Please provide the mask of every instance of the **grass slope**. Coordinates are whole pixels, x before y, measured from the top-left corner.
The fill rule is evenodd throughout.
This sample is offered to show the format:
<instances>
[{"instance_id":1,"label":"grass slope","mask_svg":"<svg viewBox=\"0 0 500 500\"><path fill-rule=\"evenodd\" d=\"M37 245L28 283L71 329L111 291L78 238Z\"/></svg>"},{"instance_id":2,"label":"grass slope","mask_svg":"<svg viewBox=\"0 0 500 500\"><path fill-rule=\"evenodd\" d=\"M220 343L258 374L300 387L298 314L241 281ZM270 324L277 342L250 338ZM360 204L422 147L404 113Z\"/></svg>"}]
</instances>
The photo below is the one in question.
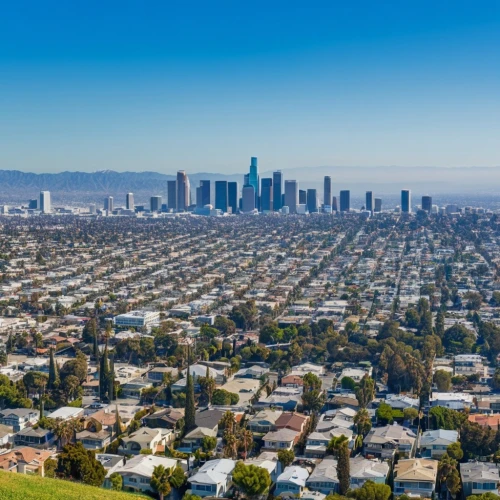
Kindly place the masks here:
<instances>
[{"instance_id":1,"label":"grass slope","mask_svg":"<svg viewBox=\"0 0 500 500\"><path fill-rule=\"evenodd\" d=\"M0 500L104 500L134 500L147 499L148 497L112 491L63 480L43 478L35 475L26 475L9 472L0 471Z\"/></svg>"}]
</instances>

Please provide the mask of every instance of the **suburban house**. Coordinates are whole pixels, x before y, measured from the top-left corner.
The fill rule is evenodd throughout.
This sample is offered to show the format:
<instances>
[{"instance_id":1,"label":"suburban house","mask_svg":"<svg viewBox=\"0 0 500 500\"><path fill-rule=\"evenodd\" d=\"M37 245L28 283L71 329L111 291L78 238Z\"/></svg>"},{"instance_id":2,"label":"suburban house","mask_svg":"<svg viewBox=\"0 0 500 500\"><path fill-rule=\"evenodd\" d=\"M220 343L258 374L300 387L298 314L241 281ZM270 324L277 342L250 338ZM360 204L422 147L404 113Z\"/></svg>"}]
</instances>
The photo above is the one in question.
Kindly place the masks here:
<instances>
[{"instance_id":1,"label":"suburban house","mask_svg":"<svg viewBox=\"0 0 500 500\"><path fill-rule=\"evenodd\" d=\"M408 428L395 424L382 427L372 428L364 440L364 455L368 458L375 457L373 458L391 459L397 451L401 457L409 457L413 456L416 440L416 434Z\"/></svg>"},{"instance_id":2,"label":"suburban house","mask_svg":"<svg viewBox=\"0 0 500 500\"><path fill-rule=\"evenodd\" d=\"M389 473L390 468L388 462L372 459L367 459L360 455L350 459L350 473L351 477L350 488L355 489L361 487L366 481L370 480L378 484L385 484Z\"/></svg>"},{"instance_id":3,"label":"suburban house","mask_svg":"<svg viewBox=\"0 0 500 500\"><path fill-rule=\"evenodd\" d=\"M101 449L105 447L111 443L111 432L104 430L94 432L87 430L83 430L83 431L76 433L76 441L81 442L86 449L96 450Z\"/></svg>"},{"instance_id":4,"label":"suburban house","mask_svg":"<svg viewBox=\"0 0 500 500\"><path fill-rule=\"evenodd\" d=\"M252 432L257 433L266 433L270 431L275 429L275 425L276 421L281 416L283 412L279 410L269 409L265 409L260 411L255 415L248 421L248 427Z\"/></svg>"},{"instance_id":5,"label":"suburban house","mask_svg":"<svg viewBox=\"0 0 500 500\"><path fill-rule=\"evenodd\" d=\"M83 408L64 406L66 407L61 407L56 410L48 415L51 419L58 420L66 421L75 418L79 417L83 417L84 413L84 409Z\"/></svg>"},{"instance_id":6,"label":"suburban house","mask_svg":"<svg viewBox=\"0 0 500 500\"><path fill-rule=\"evenodd\" d=\"M282 471L282 466L281 462L277 459L277 453L271 452L262 452L259 456L244 460L245 465L254 465L258 467L266 469L269 473L271 477L272 482L275 483L278 477Z\"/></svg>"},{"instance_id":7,"label":"suburban house","mask_svg":"<svg viewBox=\"0 0 500 500\"><path fill-rule=\"evenodd\" d=\"M439 459L446 451L448 446L458 441L458 432L453 430L447 430L439 429L424 432L420 438L420 453L423 458L430 458Z\"/></svg>"},{"instance_id":8,"label":"suburban house","mask_svg":"<svg viewBox=\"0 0 500 500\"><path fill-rule=\"evenodd\" d=\"M297 432L301 435L307 427L307 424L310 417L296 413L290 413L286 412L281 414L278 418L275 423L275 427L277 430L284 429L289 429Z\"/></svg>"},{"instance_id":9,"label":"suburban house","mask_svg":"<svg viewBox=\"0 0 500 500\"><path fill-rule=\"evenodd\" d=\"M191 486L191 494L203 497L209 496L212 497L223 497L227 492L231 485L231 474L235 467L236 462L229 459L219 459L206 462L195 474L188 479Z\"/></svg>"},{"instance_id":10,"label":"suburban house","mask_svg":"<svg viewBox=\"0 0 500 500\"><path fill-rule=\"evenodd\" d=\"M147 381L140 377L139 377L129 380L122 385L121 385L123 397L131 398L139 400L141 399L142 391L148 388L152 387L152 383Z\"/></svg>"},{"instance_id":11,"label":"suburban house","mask_svg":"<svg viewBox=\"0 0 500 500\"><path fill-rule=\"evenodd\" d=\"M139 455L127 460L123 460L113 467L112 472L121 474L123 482L123 490L133 492L146 492L151 491L150 481L155 467L161 465L168 469L174 468L179 464L185 472L187 469L187 462L176 459L152 455ZM110 488L111 484L109 479L110 471L104 483L104 487Z\"/></svg>"},{"instance_id":12,"label":"suburban house","mask_svg":"<svg viewBox=\"0 0 500 500\"><path fill-rule=\"evenodd\" d=\"M35 429L30 427L26 427L17 433L14 437L14 446L28 446L40 449L47 449L55 445L56 437L52 431L40 428Z\"/></svg>"},{"instance_id":13,"label":"suburban house","mask_svg":"<svg viewBox=\"0 0 500 500\"><path fill-rule=\"evenodd\" d=\"M151 450L153 454L157 452L159 446L167 444L175 439L171 430L161 429L153 429L142 427L141 428L129 435L121 438L122 443L119 448L119 451L123 453L136 455L140 454L141 450Z\"/></svg>"},{"instance_id":14,"label":"suburban house","mask_svg":"<svg viewBox=\"0 0 500 500\"><path fill-rule=\"evenodd\" d=\"M7 451L7 452L0 454L0 469L3 470L24 474L31 473L44 477L44 464L47 459L53 456L53 452L44 450L40 450L27 446Z\"/></svg>"},{"instance_id":15,"label":"suburban house","mask_svg":"<svg viewBox=\"0 0 500 500\"><path fill-rule=\"evenodd\" d=\"M339 480L337 474L337 460L332 458L326 458L319 463L306 481L307 487L313 490L318 491L326 495L338 493Z\"/></svg>"},{"instance_id":16,"label":"suburban house","mask_svg":"<svg viewBox=\"0 0 500 500\"><path fill-rule=\"evenodd\" d=\"M300 497L306 486L306 482L309 476L308 470L302 467L293 465L285 468L285 470L278 476L276 483L275 496L291 496Z\"/></svg>"},{"instance_id":17,"label":"suburban house","mask_svg":"<svg viewBox=\"0 0 500 500\"><path fill-rule=\"evenodd\" d=\"M206 366L201 364L196 364L189 367L190 374L193 379L194 384L196 385L199 377L205 377L207 373L207 368L210 377L214 379L217 385L221 385L225 383L226 379L225 372L222 370L217 370L211 367ZM187 368L182 371L184 377L175 383L171 388L177 387L178 383L182 383L184 380L184 388L187 375Z\"/></svg>"},{"instance_id":18,"label":"suburban house","mask_svg":"<svg viewBox=\"0 0 500 500\"><path fill-rule=\"evenodd\" d=\"M298 432L288 429L280 429L280 430L267 433L263 438L265 448L272 449L280 450L285 449L292 450L294 446L300 437L300 435Z\"/></svg>"},{"instance_id":19,"label":"suburban house","mask_svg":"<svg viewBox=\"0 0 500 500\"><path fill-rule=\"evenodd\" d=\"M246 378L259 379L264 376L265 376L269 373L270 369L256 365L249 367L240 369L235 375L235 377L240 378Z\"/></svg>"},{"instance_id":20,"label":"suburban house","mask_svg":"<svg viewBox=\"0 0 500 500\"><path fill-rule=\"evenodd\" d=\"M201 427L197 427L185 435L180 446L179 446L178 450L185 453L190 453L194 451L202 446L203 439L206 437L217 437L217 429Z\"/></svg>"},{"instance_id":21,"label":"suburban house","mask_svg":"<svg viewBox=\"0 0 500 500\"><path fill-rule=\"evenodd\" d=\"M28 426L31 426L37 423L39 419L39 410L22 408L15 409L5 409L0 411L0 424L8 426L13 428L14 432L18 432Z\"/></svg>"},{"instance_id":22,"label":"suburban house","mask_svg":"<svg viewBox=\"0 0 500 500\"><path fill-rule=\"evenodd\" d=\"M498 464L487 462L467 462L469 463L460 464L460 472L462 480L463 489L463 493L465 497L472 495L480 495L488 492L496 495L500 495L499 485L500 479L499 469L500 465Z\"/></svg>"},{"instance_id":23,"label":"suburban house","mask_svg":"<svg viewBox=\"0 0 500 500\"><path fill-rule=\"evenodd\" d=\"M424 498L431 498L435 490L438 466L438 460L420 459L408 459L401 460L394 466L394 492L397 496L404 494L411 496L418 496Z\"/></svg>"},{"instance_id":24,"label":"suburban house","mask_svg":"<svg viewBox=\"0 0 500 500\"><path fill-rule=\"evenodd\" d=\"M158 411L144 417L143 420L146 426L150 428L154 428L175 429L177 423L180 419L184 418L184 410L182 409L167 408L162 410Z\"/></svg>"},{"instance_id":25,"label":"suburban house","mask_svg":"<svg viewBox=\"0 0 500 500\"><path fill-rule=\"evenodd\" d=\"M303 387L303 379L301 376L297 375L286 375L288 376L283 377L281 381L281 385L285 387L295 387L293 388Z\"/></svg>"},{"instance_id":26,"label":"suburban house","mask_svg":"<svg viewBox=\"0 0 500 500\"><path fill-rule=\"evenodd\" d=\"M305 452L305 456L309 458L322 458L326 455L328 444L333 437L339 437L342 435L346 436L349 440L349 446L351 449L354 444L353 439L353 431L351 430L338 428L325 432L312 432L307 438Z\"/></svg>"}]
</instances>

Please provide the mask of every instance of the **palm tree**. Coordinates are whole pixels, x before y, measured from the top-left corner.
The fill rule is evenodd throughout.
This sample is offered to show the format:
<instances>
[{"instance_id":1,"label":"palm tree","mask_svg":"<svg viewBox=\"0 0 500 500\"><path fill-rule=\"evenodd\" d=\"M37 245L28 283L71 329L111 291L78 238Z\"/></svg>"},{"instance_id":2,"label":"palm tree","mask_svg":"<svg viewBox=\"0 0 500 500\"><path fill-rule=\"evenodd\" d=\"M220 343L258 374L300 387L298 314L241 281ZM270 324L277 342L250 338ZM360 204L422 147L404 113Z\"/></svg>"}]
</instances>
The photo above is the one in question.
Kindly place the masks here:
<instances>
[{"instance_id":1,"label":"palm tree","mask_svg":"<svg viewBox=\"0 0 500 500\"><path fill-rule=\"evenodd\" d=\"M334 436L330 441L327 447L327 450L333 453L334 456L337 456L340 449L349 442L349 440L346 436L342 434L341 436Z\"/></svg>"},{"instance_id":2,"label":"palm tree","mask_svg":"<svg viewBox=\"0 0 500 500\"><path fill-rule=\"evenodd\" d=\"M62 448L66 444L72 440L74 436L75 428L72 421L68 420L69 421L61 421L57 423L54 429L54 433L59 441L59 447Z\"/></svg>"},{"instance_id":3,"label":"palm tree","mask_svg":"<svg viewBox=\"0 0 500 500\"><path fill-rule=\"evenodd\" d=\"M238 439L234 433L226 430L223 439L225 444L224 447L224 455L229 458L235 458L237 454Z\"/></svg>"},{"instance_id":4,"label":"palm tree","mask_svg":"<svg viewBox=\"0 0 500 500\"><path fill-rule=\"evenodd\" d=\"M360 409L354 417L354 424L357 425L358 430L358 434L365 436L370 430L372 425L370 416L366 409Z\"/></svg>"},{"instance_id":5,"label":"palm tree","mask_svg":"<svg viewBox=\"0 0 500 500\"><path fill-rule=\"evenodd\" d=\"M170 477L170 471L162 465L157 465L154 469L150 482L151 487L158 493L160 500L163 500L165 496L169 495L171 491L171 486L169 481Z\"/></svg>"},{"instance_id":6,"label":"palm tree","mask_svg":"<svg viewBox=\"0 0 500 500\"><path fill-rule=\"evenodd\" d=\"M235 433L234 432L234 428L236 423L234 413L230 412L231 411L226 411L223 416L221 420L221 423L226 431L227 432Z\"/></svg>"},{"instance_id":7,"label":"palm tree","mask_svg":"<svg viewBox=\"0 0 500 500\"><path fill-rule=\"evenodd\" d=\"M244 456L246 459L248 449L253 445L253 441L254 439L253 434L250 430L246 429L242 429L239 435L240 440L240 444L244 449Z\"/></svg>"}]
</instances>

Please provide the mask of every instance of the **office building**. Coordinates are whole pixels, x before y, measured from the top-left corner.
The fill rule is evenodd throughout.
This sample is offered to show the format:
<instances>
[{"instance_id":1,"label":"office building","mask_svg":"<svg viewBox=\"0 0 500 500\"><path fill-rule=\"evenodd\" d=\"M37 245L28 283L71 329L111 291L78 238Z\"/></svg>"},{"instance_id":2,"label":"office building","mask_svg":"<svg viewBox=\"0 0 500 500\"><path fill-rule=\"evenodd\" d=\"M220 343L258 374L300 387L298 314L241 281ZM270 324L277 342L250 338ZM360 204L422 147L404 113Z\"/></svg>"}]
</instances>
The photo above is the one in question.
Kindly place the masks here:
<instances>
[{"instance_id":1,"label":"office building","mask_svg":"<svg viewBox=\"0 0 500 500\"><path fill-rule=\"evenodd\" d=\"M134 210L134 197L133 193L128 193L126 196L126 209L129 210Z\"/></svg>"},{"instance_id":2,"label":"office building","mask_svg":"<svg viewBox=\"0 0 500 500\"><path fill-rule=\"evenodd\" d=\"M382 199L378 198L375 198L374 203L374 212L381 212L382 210Z\"/></svg>"},{"instance_id":3,"label":"office building","mask_svg":"<svg viewBox=\"0 0 500 500\"><path fill-rule=\"evenodd\" d=\"M367 191L366 194L365 209L368 211L373 212L374 208L373 196L373 192L371 191Z\"/></svg>"},{"instance_id":4,"label":"office building","mask_svg":"<svg viewBox=\"0 0 500 500\"><path fill-rule=\"evenodd\" d=\"M404 213L411 213L411 191L409 190L402 190L401 193L401 211Z\"/></svg>"},{"instance_id":5,"label":"office building","mask_svg":"<svg viewBox=\"0 0 500 500\"><path fill-rule=\"evenodd\" d=\"M282 208L283 204L282 197L283 199L283 175L282 171L274 171L273 174L273 210L277 212Z\"/></svg>"},{"instance_id":6,"label":"office building","mask_svg":"<svg viewBox=\"0 0 500 500\"><path fill-rule=\"evenodd\" d=\"M202 198L202 189L200 185L199 187L197 187L195 191L196 201L196 206L199 210L199 208L203 208Z\"/></svg>"},{"instance_id":7,"label":"office building","mask_svg":"<svg viewBox=\"0 0 500 500\"><path fill-rule=\"evenodd\" d=\"M211 204L211 185L210 180L200 180L201 196L201 204L202 208L203 206Z\"/></svg>"},{"instance_id":8,"label":"office building","mask_svg":"<svg viewBox=\"0 0 500 500\"><path fill-rule=\"evenodd\" d=\"M432 209L432 197L430 196L422 196L422 210L427 211L425 212L431 213Z\"/></svg>"},{"instance_id":9,"label":"office building","mask_svg":"<svg viewBox=\"0 0 500 500\"><path fill-rule=\"evenodd\" d=\"M325 176L324 179L324 191L323 204L326 206L331 206L332 194L332 181L331 176Z\"/></svg>"},{"instance_id":10,"label":"office building","mask_svg":"<svg viewBox=\"0 0 500 500\"><path fill-rule=\"evenodd\" d=\"M236 214L238 211L238 182L230 181L232 182L228 182L228 212L230 209L231 213Z\"/></svg>"},{"instance_id":11,"label":"office building","mask_svg":"<svg viewBox=\"0 0 500 500\"><path fill-rule=\"evenodd\" d=\"M307 201L307 194L306 190L299 190L299 204L301 204L306 205Z\"/></svg>"},{"instance_id":12,"label":"office building","mask_svg":"<svg viewBox=\"0 0 500 500\"><path fill-rule=\"evenodd\" d=\"M114 208L114 200L112 196L108 196L104 201L104 210L109 211L107 212L112 212Z\"/></svg>"},{"instance_id":13,"label":"office building","mask_svg":"<svg viewBox=\"0 0 500 500\"><path fill-rule=\"evenodd\" d=\"M177 171L177 211L186 211L190 203L190 190L189 179L185 171Z\"/></svg>"},{"instance_id":14,"label":"office building","mask_svg":"<svg viewBox=\"0 0 500 500\"><path fill-rule=\"evenodd\" d=\"M38 200L36 199L31 199L30 201L29 199L28 209L35 210L38 208Z\"/></svg>"},{"instance_id":15,"label":"office building","mask_svg":"<svg viewBox=\"0 0 500 500\"><path fill-rule=\"evenodd\" d=\"M227 213L228 209L228 181L215 181L215 209L221 210L223 213Z\"/></svg>"},{"instance_id":16,"label":"office building","mask_svg":"<svg viewBox=\"0 0 500 500\"><path fill-rule=\"evenodd\" d=\"M271 212L273 209L273 178L262 178L261 181L261 191L260 206L261 212Z\"/></svg>"},{"instance_id":17,"label":"office building","mask_svg":"<svg viewBox=\"0 0 500 500\"><path fill-rule=\"evenodd\" d=\"M255 192L253 186L249 185L243 186L242 195L242 212L247 213L254 211L256 207L255 204Z\"/></svg>"},{"instance_id":18,"label":"office building","mask_svg":"<svg viewBox=\"0 0 500 500\"><path fill-rule=\"evenodd\" d=\"M249 172L248 176L248 180L247 184L253 186L255 191L255 208L259 209L259 200L260 196L259 185L258 160L257 157L251 157L251 163Z\"/></svg>"},{"instance_id":19,"label":"office building","mask_svg":"<svg viewBox=\"0 0 500 500\"><path fill-rule=\"evenodd\" d=\"M338 197L334 196L332 198L332 212L337 212L338 210L337 198Z\"/></svg>"},{"instance_id":20,"label":"office building","mask_svg":"<svg viewBox=\"0 0 500 500\"><path fill-rule=\"evenodd\" d=\"M287 206L290 214L296 213L298 202L299 204L299 195L298 182L295 180L285 180L284 186L285 190L285 197L284 206Z\"/></svg>"},{"instance_id":21,"label":"office building","mask_svg":"<svg viewBox=\"0 0 500 500\"><path fill-rule=\"evenodd\" d=\"M340 211L343 212L348 212L350 209L350 191L348 190L344 190L340 191Z\"/></svg>"},{"instance_id":22,"label":"office building","mask_svg":"<svg viewBox=\"0 0 500 500\"><path fill-rule=\"evenodd\" d=\"M89 206L89 213L92 214L96 214L96 204L94 203L90 203Z\"/></svg>"},{"instance_id":23,"label":"office building","mask_svg":"<svg viewBox=\"0 0 500 500\"><path fill-rule=\"evenodd\" d=\"M44 213L50 213L51 211L51 196L49 191L41 191L40 194L40 202L39 209Z\"/></svg>"},{"instance_id":24,"label":"office building","mask_svg":"<svg viewBox=\"0 0 500 500\"><path fill-rule=\"evenodd\" d=\"M159 195L155 196L150 197L150 208L151 212L159 212L161 211L162 203L162 197Z\"/></svg>"},{"instance_id":25,"label":"office building","mask_svg":"<svg viewBox=\"0 0 500 500\"><path fill-rule=\"evenodd\" d=\"M176 210L177 206L177 184L175 180L170 180L168 181L167 182L167 200L168 208L172 210Z\"/></svg>"},{"instance_id":26,"label":"office building","mask_svg":"<svg viewBox=\"0 0 500 500\"><path fill-rule=\"evenodd\" d=\"M318 203L317 190L315 189L308 189L307 192L307 209L309 213L314 213L318 212Z\"/></svg>"}]
</instances>

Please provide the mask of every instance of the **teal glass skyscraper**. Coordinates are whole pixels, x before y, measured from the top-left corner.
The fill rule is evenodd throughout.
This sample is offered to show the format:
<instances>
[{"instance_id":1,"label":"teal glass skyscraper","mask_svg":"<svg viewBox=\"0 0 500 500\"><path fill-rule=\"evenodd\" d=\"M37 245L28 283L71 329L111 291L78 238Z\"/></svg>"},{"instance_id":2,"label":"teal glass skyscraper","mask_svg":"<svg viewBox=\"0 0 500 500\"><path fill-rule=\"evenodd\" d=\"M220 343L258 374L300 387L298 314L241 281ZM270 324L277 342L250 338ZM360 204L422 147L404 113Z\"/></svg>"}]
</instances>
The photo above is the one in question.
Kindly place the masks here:
<instances>
[{"instance_id":1,"label":"teal glass skyscraper","mask_svg":"<svg viewBox=\"0 0 500 500\"><path fill-rule=\"evenodd\" d=\"M251 162L249 174L248 179L248 184L254 187L255 197L255 207L259 209L259 200L260 196L259 185L258 160L257 157L251 157Z\"/></svg>"}]
</instances>

